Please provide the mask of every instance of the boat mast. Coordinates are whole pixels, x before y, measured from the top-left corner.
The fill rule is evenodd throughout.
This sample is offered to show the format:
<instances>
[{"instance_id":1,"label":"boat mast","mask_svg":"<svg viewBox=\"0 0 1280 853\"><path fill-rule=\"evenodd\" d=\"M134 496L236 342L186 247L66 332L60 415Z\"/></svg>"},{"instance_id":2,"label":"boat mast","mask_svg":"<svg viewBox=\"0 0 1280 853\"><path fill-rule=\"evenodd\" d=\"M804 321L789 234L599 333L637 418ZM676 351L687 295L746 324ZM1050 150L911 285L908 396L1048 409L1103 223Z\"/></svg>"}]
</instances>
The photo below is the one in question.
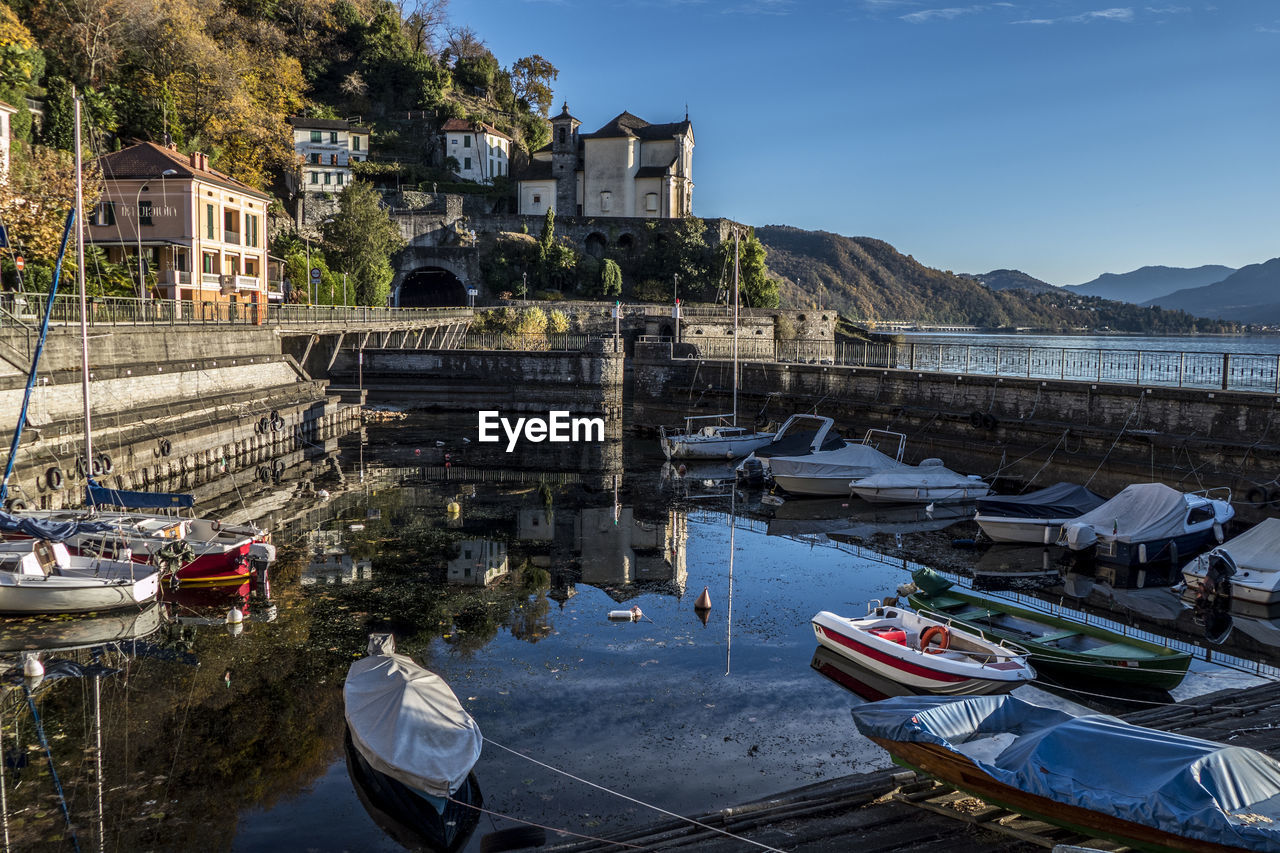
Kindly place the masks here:
<instances>
[{"instance_id":1,"label":"boat mast","mask_svg":"<svg viewBox=\"0 0 1280 853\"><path fill-rule=\"evenodd\" d=\"M732 350L733 356L733 426L737 426L738 370L739 282L739 231L735 224L734 231L734 297Z\"/></svg>"},{"instance_id":2,"label":"boat mast","mask_svg":"<svg viewBox=\"0 0 1280 853\"><path fill-rule=\"evenodd\" d=\"M82 392L84 418L85 470L86 478L91 478L93 466L90 409L89 372L84 247L84 234L82 217L76 215L76 239L77 281L79 297L81 340ZM81 98L73 89L75 128L74 126L75 184L75 207L78 214L84 208L83 191L81 129Z\"/></svg>"}]
</instances>

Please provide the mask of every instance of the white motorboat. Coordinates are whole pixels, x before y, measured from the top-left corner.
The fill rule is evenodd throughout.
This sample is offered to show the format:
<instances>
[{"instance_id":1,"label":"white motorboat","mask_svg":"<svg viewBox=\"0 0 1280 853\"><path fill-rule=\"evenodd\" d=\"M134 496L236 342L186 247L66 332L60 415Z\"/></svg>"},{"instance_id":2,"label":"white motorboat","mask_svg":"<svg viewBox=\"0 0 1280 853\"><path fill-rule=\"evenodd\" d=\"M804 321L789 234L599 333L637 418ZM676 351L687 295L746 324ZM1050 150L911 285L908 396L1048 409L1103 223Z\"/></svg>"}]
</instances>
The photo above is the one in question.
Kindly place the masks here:
<instances>
[{"instance_id":1,"label":"white motorboat","mask_svg":"<svg viewBox=\"0 0 1280 853\"><path fill-rule=\"evenodd\" d=\"M1205 597L1228 596L1230 602L1269 608L1280 604L1280 518L1266 518L1250 529L1191 561L1182 568L1182 575L1189 591Z\"/></svg>"},{"instance_id":2,"label":"white motorboat","mask_svg":"<svg viewBox=\"0 0 1280 853\"><path fill-rule=\"evenodd\" d=\"M765 475L769 474L772 459L776 457L796 457L843 448L847 443L835 429L833 419L823 416L803 414L794 414L789 417L776 432L772 440L763 447L756 450L745 460L737 466L738 475L746 475L749 460L758 460L763 467Z\"/></svg>"},{"instance_id":3,"label":"white motorboat","mask_svg":"<svg viewBox=\"0 0 1280 853\"><path fill-rule=\"evenodd\" d=\"M481 753L482 737L478 726L442 678L395 651L394 639L388 634L376 634L369 637L369 655L351 664L344 686L345 715L354 748L373 769L402 783L443 811L449 799L463 785Z\"/></svg>"},{"instance_id":4,"label":"white motorboat","mask_svg":"<svg viewBox=\"0 0 1280 853\"><path fill-rule=\"evenodd\" d=\"M1105 503L1106 499L1082 486L1061 481L1053 486L1023 495L1011 496L989 496L978 499L975 520L988 538L997 543L1018 543L1050 545L1058 541L1063 524L1075 519Z\"/></svg>"},{"instance_id":5,"label":"white motorboat","mask_svg":"<svg viewBox=\"0 0 1280 853\"><path fill-rule=\"evenodd\" d=\"M1007 691L1035 679L1035 672L1028 662L1026 650L1013 648L917 613L897 607L884 607L873 601L868 607L868 616L861 618L843 617L827 611L818 612L812 619L813 630L819 644L873 671L910 687L946 694L987 694Z\"/></svg>"},{"instance_id":6,"label":"white motorboat","mask_svg":"<svg viewBox=\"0 0 1280 853\"><path fill-rule=\"evenodd\" d=\"M849 481L909 467L901 459L905 446L905 435L877 430L869 430L861 443L849 442L836 449L819 451L797 456L774 456L769 459L769 471L774 483L791 494L821 496L849 496ZM878 450L877 443L888 444L894 451L894 457Z\"/></svg>"},{"instance_id":7,"label":"white motorboat","mask_svg":"<svg viewBox=\"0 0 1280 853\"><path fill-rule=\"evenodd\" d=\"M1224 526L1234 515L1229 490L1223 490L1223 498L1211 498L1207 492L1185 493L1160 483L1142 483L1128 486L1116 496L1095 509L1064 525L1058 543L1074 551L1092 551L1097 562L1107 565L1131 568L1153 564L1179 565L1179 555L1191 555L1216 538L1218 543L1223 542Z\"/></svg>"},{"instance_id":8,"label":"white motorboat","mask_svg":"<svg viewBox=\"0 0 1280 853\"><path fill-rule=\"evenodd\" d=\"M745 456L769 444L775 436L775 432L758 432L734 425L730 414L687 417L684 431L669 431L664 427L660 428L660 444L667 459L733 459ZM714 420L718 423L698 426L697 421Z\"/></svg>"},{"instance_id":9,"label":"white motorboat","mask_svg":"<svg viewBox=\"0 0 1280 853\"><path fill-rule=\"evenodd\" d=\"M32 539L23 541L0 542L0 613L19 614L61 614L103 611L126 607L139 607L155 599L158 591L160 574L156 569L132 562L127 551L112 558L71 555L63 543Z\"/></svg>"},{"instance_id":10,"label":"white motorboat","mask_svg":"<svg viewBox=\"0 0 1280 853\"><path fill-rule=\"evenodd\" d=\"M732 340L732 412L724 414L693 416L685 418L684 431L669 431L660 427L660 445L667 459L736 459L747 455L769 444L776 437L773 432L757 431L737 426L739 370L738 347L739 275L738 255L739 236L735 228L734 235L734 255L733 304L734 332ZM712 424L698 426L699 421L712 421Z\"/></svg>"},{"instance_id":11,"label":"white motorboat","mask_svg":"<svg viewBox=\"0 0 1280 853\"><path fill-rule=\"evenodd\" d=\"M960 474L944 467L940 459L931 458L923 460L918 466L909 466L853 480L847 484L852 493L871 503L922 503L926 504L972 500L988 495L991 487L978 476Z\"/></svg>"}]
</instances>

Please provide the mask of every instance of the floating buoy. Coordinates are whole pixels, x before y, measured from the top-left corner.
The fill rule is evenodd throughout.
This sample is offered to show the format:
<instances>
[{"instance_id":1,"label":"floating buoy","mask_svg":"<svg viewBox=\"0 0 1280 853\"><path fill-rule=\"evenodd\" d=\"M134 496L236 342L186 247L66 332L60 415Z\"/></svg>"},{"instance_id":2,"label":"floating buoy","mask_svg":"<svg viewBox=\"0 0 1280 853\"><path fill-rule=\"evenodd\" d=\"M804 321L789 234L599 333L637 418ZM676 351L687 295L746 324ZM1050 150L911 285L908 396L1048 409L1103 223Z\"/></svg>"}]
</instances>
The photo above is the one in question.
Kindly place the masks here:
<instances>
[{"instance_id":1,"label":"floating buoy","mask_svg":"<svg viewBox=\"0 0 1280 853\"><path fill-rule=\"evenodd\" d=\"M226 616L226 624L238 624L244 622L244 613L239 607L232 607L228 612Z\"/></svg>"},{"instance_id":2,"label":"floating buoy","mask_svg":"<svg viewBox=\"0 0 1280 853\"><path fill-rule=\"evenodd\" d=\"M42 678L45 673L45 668L37 655L33 654L24 657L23 664L23 675L27 678Z\"/></svg>"},{"instance_id":3,"label":"floating buoy","mask_svg":"<svg viewBox=\"0 0 1280 853\"><path fill-rule=\"evenodd\" d=\"M460 514L461 509L460 504L456 501L450 501L446 507L447 514L451 515L451 516Z\"/></svg>"},{"instance_id":4,"label":"floating buoy","mask_svg":"<svg viewBox=\"0 0 1280 853\"><path fill-rule=\"evenodd\" d=\"M711 600L709 594L709 588L704 585L704 589L695 602L694 607L695 611L709 611L711 607Z\"/></svg>"},{"instance_id":5,"label":"floating buoy","mask_svg":"<svg viewBox=\"0 0 1280 853\"><path fill-rule=\"evenodd\" d=\"M608 617L611 621L637 621L644 617L641 610L637 605L629 610L614 610L609 612Z\"/></svg>"}]
</instances>

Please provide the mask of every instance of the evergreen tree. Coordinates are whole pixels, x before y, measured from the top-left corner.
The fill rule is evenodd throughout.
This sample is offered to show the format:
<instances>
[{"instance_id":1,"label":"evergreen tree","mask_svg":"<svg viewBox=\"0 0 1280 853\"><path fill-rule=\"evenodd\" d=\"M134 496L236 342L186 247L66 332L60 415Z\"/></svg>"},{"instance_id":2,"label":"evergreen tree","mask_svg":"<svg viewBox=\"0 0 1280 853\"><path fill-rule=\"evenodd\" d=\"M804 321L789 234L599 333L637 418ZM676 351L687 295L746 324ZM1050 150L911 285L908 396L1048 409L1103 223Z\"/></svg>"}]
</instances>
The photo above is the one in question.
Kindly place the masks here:
<instances>
[{"instance_id":1,"label":"evergreen tree","mask_svg":"<svg viewBox=\"0 0 1280 853\"><path fill-rule=\"evenodd\" d=\"M378 195L371 185L358 181L347 186L339 196L339 211L324 225L323 232L328 254L335 272L346 273L354 284L355 304L381 306L386 304L394 272L389 257L403 247L404 241L399 229L380 205Z\"/></svg>"}]
</instances>

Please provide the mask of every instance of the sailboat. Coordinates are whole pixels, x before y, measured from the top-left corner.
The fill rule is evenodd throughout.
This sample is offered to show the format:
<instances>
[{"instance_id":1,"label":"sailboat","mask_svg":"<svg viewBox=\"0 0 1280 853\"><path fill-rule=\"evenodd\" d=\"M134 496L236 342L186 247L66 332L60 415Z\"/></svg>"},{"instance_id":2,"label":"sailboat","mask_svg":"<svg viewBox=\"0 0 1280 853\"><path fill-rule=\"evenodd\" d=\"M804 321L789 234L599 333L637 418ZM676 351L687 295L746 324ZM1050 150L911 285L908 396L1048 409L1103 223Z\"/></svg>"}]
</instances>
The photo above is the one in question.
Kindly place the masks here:
<instances>
[{"instance_id":1,"label":"sailboat","mask_svg":"<svg viewBox=\"0 0 1280 853\"><path fill-rule=\"evenodd\" d=\"M207 584L240 583L256 568L266 568L276 556L267 534L253 526L225 526L216 521L137 511L193 507L194 501L190 495L125 491L103 488L89 475L85 498L89 510L34 510L21 512L20 523L8 524L0 517L0 533L13 538L46 538L64 542L72 553L101 555L108 546L125 560L161 567L181 582ZM77 276L80 306L81 360L85 459L94 459L90 398L83 224L78 214L84 208L80 138L80 98L76 97L75 155L76 207L72 215L76 228ZM12 443L8 467L0 486L0 501L5 494L25 419L26 401ZM52 309L53 293L28 383L28 399ZM132 511L120 513L99 512L100 506L116 506ZM47 522L49 533L41 532Z\"/></svg>"},{"instance_id":2,"label":"sailboat","mask_svg":"<svg viewBox=\"0 0 1280 853\"><path fill-rule=\"evenodd\" d=\"M732 350L733 410L729 413L686 417L684 429L668 431L665 427L660 427L660 444L666 459L733 459L745 456L769 444L774 438L774 432L759 432L737 425L737 396L739 379L738 358L739 268L739 231L734 227L734 316Z\"/></svg>"}]
</instances>

